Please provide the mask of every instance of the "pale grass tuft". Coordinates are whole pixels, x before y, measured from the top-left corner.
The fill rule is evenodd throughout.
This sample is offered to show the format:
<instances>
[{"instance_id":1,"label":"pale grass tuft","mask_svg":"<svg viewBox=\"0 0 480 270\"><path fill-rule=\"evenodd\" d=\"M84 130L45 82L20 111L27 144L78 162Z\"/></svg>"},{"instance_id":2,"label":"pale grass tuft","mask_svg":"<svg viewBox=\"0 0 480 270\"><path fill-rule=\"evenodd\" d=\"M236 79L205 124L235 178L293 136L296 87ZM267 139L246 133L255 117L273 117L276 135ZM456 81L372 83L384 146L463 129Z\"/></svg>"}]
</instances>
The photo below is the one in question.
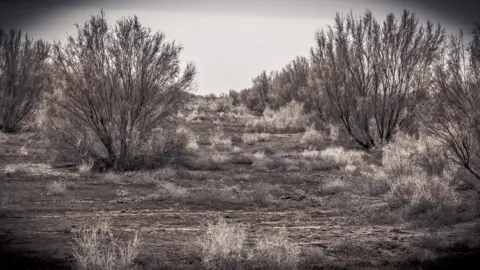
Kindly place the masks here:
<instances>
[{"instance_id":1,"label":"pale grass tuft","mask_svg":"<svg viewBox=\"0 0 480 270\"><path fill-rule=\"evenodd\" d=\"M255 269L268 269L272 270L281 269L296 269L300 259L300 254L301 250L299 245L291 242L286 236L286 231L284 227L278 234L269 234L260 238L251 254L251 259L253 262Z\"/></svg>"},{"instance_id":2,"label":"pale grass tuft","mask_svg":"<svg viewBox=\"0 0 480 270\"><path fill-rule=\"evenodd\" d=\"M188 190L185 188L178 186L174 185L173 183L167 182L163 182L158 186L161 188L159 192L161 193L163 198L167 198L175 200L181 200L187 198L187 196L189 196Z\"/></svg>"},{"instance_id":3,"label":"pale grass tuft","mask_svg":"<svg viewBox=\"0 0 480 270\"><path fill-rule=\"evenodd\" d=\"M116 270L135 269L137 268L134 262L140 251L141 241L138 232L135 233L132 239L125 243L123 243L113 235L108 220L95 225L82 229L74 237L73 258L74 256L77 269L82 270Z\"/></svg>"},{"instance_id":4,"label":"pale grass tuft","mask_svg":"<svg viewBox=\"0 0 480 270\"><path fill-rule=\"evenodd\" d=\"M303 135L300 141L300 143L305 144L317 144L323 141L325 136L319 131L315 129L313 125L311 126L309 126Z\"/></svg>"},{"instance_id":5,"label":"pale grass tuft","mask_svg":"<svg viewBox=\"0 0 480 270\"><path fill-rule=\"evenodd\" d=\"M215 152L211 157L212 161L216 164L223 164L227 163L230 159L228 155L221 153Z\"/></svg>"},{"instance_id":6,"label":"pale grass tuft","mask_svg":"<svg viewBox=\"0 0 480 270\"><path fill-rule=\"evenodd\" d=\"M199 147L198 142L197 144L196 138L190 138L187 143L186 148L186 149L193 150L197 150Z\"/></svg>"},{"instance_id":7,"label":"pale grass tuft","mask_svg":"<svg viewBox=\"0 0 480 270\"><path fill-rule=\"evenodd\" d=\"M246 240L246 231L244 227L238 224L235 225L227 224L223 218L220 218L217 223L208 223L205 233L197 241L200 251L200 255L206 268L211 269L238 269L243 263L245 255L244 244Z\"/></svg>"},{"instance_id":8,"label":"pale grass tuft","mask_svg":"<svg viewBox=\"0 0 480 270\"><path fill-rule=\"evenodd\" d=\"M324 160L328 160L337 164L341 166L351 165L360 166L364 164L363 158L364 154L362 151L354 150L345 150L341 147L331 147L321 151L319 156Z\"/></svg>"},{"instance_id":9,"label":"pale grass tuft","mask_svg":"<svg viewBox=\"0 0 480 270\"><path fill-rule=\"evenodd\" d=\"M154 192L156 193L150 194L148 195L143 198L145 200L154 201L158 200L162 201L166 200L181 201L186 199L190 197L191 194L189 193L187 189L183 187L177 186L175 184L168 182L162 182L158 184L157 188L159 188Z\"/></svg>"},{"instance_id":10,"label":"pale grass tuft","mask_svg":"<svg viewBox=\"0 0 480 270\"><path fill-rule=\"evenodd\" d=\"M47 195L64 195L67 189L66 183L63 181L52 181L54 182L49 182L46 186L47 191Z\"/></svg>"},{"instance_id":11,"label":"pale grass tuft","mask_svg":"<svg viewBox=\"0 0 480 270\"><path fill-rule=\"evenodd\" d=\"M81 163L77 165L78 172L81 174L87 174L91 172L93 168L94 164L94 162L93 161L89 159L89 160L81 162Z\"/></svg>"},{"instance_id":12,"label":"pale grass tuft","mask_svg":"<svg viewBox=\"0 0 480 270\"><path fill-rule=\"evenodd\" d=\"M212 148L217 150L220 151L230 151L232 148L232 139L231 137L226 135L222 130L219 130L215 132L215 133L211 139L210 138L211 146Z\"/></svg>"},{"instance_id":13,"label":"pale grass tuft","mask_svg":"<svg viewBox=\"0 0 480 270\"><path fill-rule=\"evenodd\" d=\"M348 186L346 182L340 177L336 177L335 179L331 180L327 180L322 187L322 191L323 193L331 195L336 194L343 192L347 189Z\"/></svg>"},{"instance_id":14,"label":"pale grass tuft","mask_svg":"<svg viewBox=\"0 0 480 270\"><path fill-rule=\"evenodd\" d=\"M265 153L266 152L260 151L258 151L254 153L253 156L254 158L258 160L262 160L268 157L267 156Z\"/></svg>"},{"instance_id":15,"label":"pale grass tuft","mask_svg":"<svg viewBox=\"0 0 480 270\"><path fill-rule=\"evenodd\" d=\"M270 137L270 134L266 133L244 133L242 136L242 140L245 144L250 145L256 144L256 143L265 141L267 139Z\"/></svg>"},{"instance_id":16,"label":"pale grass tuft","mask_svg":"<svg viewBox=\"0 0 480 270\"><path fill-rule=\"evenodd\" d=\"M456 210L460 204L460 200L454 186L448 181L437 176L429 176L425 173L419 173L421 174L401 176L391 185L391 189L386 195L387 202L390 208L402 210L406 218L413 219L423 218L419 221L433 222L445 224L450 224L456 221Z\"/></svg>"},{"instance_id":17,"label":"pale grass tuft","mask_svg":"<svg viewBox=\"0 0 480 270\"><path fill-rule=\"evenodd\" d=\"M27 156L29 153L26 147L26 144L22 146L19 150L19 154L23 156Z\"/></svg>"},{"instance_id":18,"label":"pale grass tuft","mask_svg":"<svg viewBox=\"0 0 480 270\"><path fill-rule=\"evenodd\" d=\"M382 159L382 165L385 171L392 176L421 173L425 171L432 175L437 175L441 176L449 173L453 164L445 156L438 141L433 140L431 137L423 136L417 139L402 133L395 136L395 141L387 145L383 148Z\"/></svg>"},{"instance_id":19,"label":"pale grass tuft","mask_svg":"<svg viewBox=\"0 0 480 270\"><path fill-rule=\"evenodd\" d=\"M322 157L320 151L319 151L312 149L306 149L300 154L303 158L314 159L320 158Z\"/></svg>"},{"instance_id":20,"label":"pale grass tuft","mask_svg":"<svg viewBox=\"0 0 480 270\"><path fill-rule=\"evenodd\" d=\"M196 244L199 248L199 254L205 267L209 269L296 269L300 258L300 246L287 240L285 228L277 234L271 234L257 238L252 248L246 245L247 233L245 226L241 224L229 224L222 218L215 223L208 223L205 233L198 239Z\"/></svg>"},{"instance_id":21,"label":"pale grass tuft","mask_svg":"<svg viewBox=\"0 0 480 270\"><path fill-rule=\"evenodd\" d=\"M8 140L8 135L2 132L0 132L0 142L4 142Z\"/></svg>"},{"instance_id":22,"label":"pale grass tuft","mask_svg":"<svg viewBox=\"0 0 480 270\"><path fill-rule=\"evenodd\" d=\"M268 108L264 111L263 116L259 119L251 119L247 122L246 129L249 131L271 133L293 133L304 132L305 128L308 124L309 120L309 116L304 114L303 109L303 104L296 101L292 101L285 106L276 111Z\"/></svg>"}]
</instances>

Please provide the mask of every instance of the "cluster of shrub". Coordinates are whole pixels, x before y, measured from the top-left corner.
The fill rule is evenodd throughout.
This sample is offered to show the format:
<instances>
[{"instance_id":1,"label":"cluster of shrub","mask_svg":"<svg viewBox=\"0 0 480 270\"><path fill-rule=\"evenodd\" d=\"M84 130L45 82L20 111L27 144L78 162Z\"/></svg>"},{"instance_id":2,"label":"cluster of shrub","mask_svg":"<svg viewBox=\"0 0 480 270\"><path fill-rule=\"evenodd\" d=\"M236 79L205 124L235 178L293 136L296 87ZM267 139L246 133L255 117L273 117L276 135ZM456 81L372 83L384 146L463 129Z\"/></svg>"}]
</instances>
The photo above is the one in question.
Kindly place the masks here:
<instances>
[{"instance_id":1,"label":"cluster of shrub","mask_svg":"<svg viewBox=\"0 0 480 270\"><path fill-rule=\"evenodd\" d=\"M367 149L381 147L393 139L399 131L413 134L421 132L441 141L454 161L461 165L478 180L480 176L479 168L480 142L478 95L480 84L480 24L475 24L468 41L464 39L463 34L447 36L443 27L432 23L420 24L415 14L405 11L399 19L390 13L383 22L377 21L369 10L361 17L336 15L334 25L316 34L316 45L311 50L310 58L298 57L279 72L263 72L253 80L253 87L238 92L231 90L228 96L233 105L242 104L261 115L266 110L270 113L294 102L302 104L305 111L326 123L340 126L357 143ZM0 31L0 130L4 132L16 131L27 118L35 117L57 157L70 162L91 161L98 168L126 170L144 162L152 152L162 155L179 147L178 136L173 136L167 128L170 119L191 95L189 91L194 88L195 66L189 63L182 71L179 60L182 46L165 40L165 35L142 26L136 17L120 19L114 26L108 25L103 12L77 27L77 35L68 37L64 45L58 42L52 45L40 40L35 41L17 31ZM229 104L221 104L214 109L220 111L228 110ZM470 185L480 191L480 181L469 181Z\"/></svg>"},{"instance_id":2,"label":"cluster of shrub","mask_svg":"<svg viewBox=\"0 0 480 270\"><path fill-rule=\"evenodd\" d=\"M444 28L429 21L421 25L415 15L405 10L400 19L389 13L383 22L377 21L369 10L364 15L357 17L352 14L345 16L336 15L334 25L316 33L316 45L311 49L310 58L298 57L280 71L268 73L264 71L252 81L252 87L239 91L230 90L229 97L234 104L240 104L259 114L284 107L292 102L303 102L305 112L314 115L318 122L339 126L359 145L366 149L379 148L393 140L399 132L417 136L431 136L442 144L448 152L451 159L466 169L477 180L467 180L470 185L480 192L480 151L479 103L480 77L480 24L475 24L466 39L462 30L459 35L447 35Z\"/></svg>"},{"instance_id":3,"label":"cluster of shrub","mask_svg":"<svg viewBox=\"0 0 480 270\"><path fill-rule=\"evenodd\" d=\"M25 123L35 122L49 142L50 150L56 155L56 160L71 163L93 163L97 169L127 170L144 162L155 154L164 154L181 146L179 138L170 131L169 117L176 112L191 95L190 91L194 89L195 66L189 62L182 70L180 66L179 55L183 48L174 42L166 41L165 35L142 26L137 17L122 18L113 26L108 24L105 16L102 12L81 25L77 25L77 34L69 37L63 45L59 41L53 45L41 40L36 41L16 30L0 30L0 132L14 132L25 127Z\"/></svg>"}]
</instances>

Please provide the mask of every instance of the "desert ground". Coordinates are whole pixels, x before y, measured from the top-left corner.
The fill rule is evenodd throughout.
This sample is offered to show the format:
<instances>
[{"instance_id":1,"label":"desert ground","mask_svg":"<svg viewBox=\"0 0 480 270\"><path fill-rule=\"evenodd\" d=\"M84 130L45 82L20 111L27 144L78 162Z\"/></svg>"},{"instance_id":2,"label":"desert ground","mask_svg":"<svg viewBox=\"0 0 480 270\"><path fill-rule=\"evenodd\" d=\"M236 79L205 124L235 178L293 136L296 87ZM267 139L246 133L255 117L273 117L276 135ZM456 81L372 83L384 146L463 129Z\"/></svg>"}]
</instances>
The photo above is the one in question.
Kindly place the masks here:
<instances>
[{"instance_id":1,"label":"desert ground","mask_svg":"<svg viewBox=\"0 0 480 270\"><path fill-rule=\"evenodd\" d=\"M456 210L457 215L454 222L425 221L421 218L403 218L400 212L388 209L382 185L365 187L369 179L357 171L359 167L380 168L382 154L374 151L362 152L360 160L340 160L359 151L347 144L343 145L345 153L333 154L327 159L329 149L334 149L336 143L325 136L308 140L307 131L274 133L255 132L248 128L249 124L261 118L239 108L221 112L214 105L201 110L198 106L189 106L176 116L180 132L188 133L189 140L186 150L163 161L161 165L155 168L123 173L105 172L90 172L88 164L78 167L52 166L46 143L38 131L27 130L17 134L0 134L0 242L0 269L71 269L74 264L72 251L81 228L104 221L110 223L111 231L120 241L127 241L137 231L141 244L135 262L138 269L205 269L200 249L207 226L219 222L242 227L246 233L246 250L254 246L258 238L267 235L280 235L286 250L278 251L281 256L290 256L289 248L299 251L295 266L299 269L449 269L455 267L475 270L480 260L477 247L480 230L471 208Z\"/></svg>"}]
</instances>

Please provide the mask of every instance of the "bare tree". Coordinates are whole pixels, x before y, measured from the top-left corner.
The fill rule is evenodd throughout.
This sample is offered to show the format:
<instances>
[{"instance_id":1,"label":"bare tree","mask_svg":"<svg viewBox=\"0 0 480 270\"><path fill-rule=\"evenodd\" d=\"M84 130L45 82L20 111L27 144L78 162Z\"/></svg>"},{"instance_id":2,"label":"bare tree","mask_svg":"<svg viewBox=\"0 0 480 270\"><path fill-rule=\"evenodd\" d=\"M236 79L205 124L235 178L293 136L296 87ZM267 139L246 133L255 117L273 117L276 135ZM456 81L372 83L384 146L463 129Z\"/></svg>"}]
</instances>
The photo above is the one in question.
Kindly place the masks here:
<instances>
[{"instance_id":1,"label":"bare tree","mask_svg":"<svg viewBox=\"0 0 480 270\"><path fill-rule=\"evenodd\" d=\"M262 71L262 73L256 77L252 79L252 87L249 92L249 95L247 99L247 106L250 110L261 113L265 110L268 104L268 98L270 89L271 77L267 75L266 71Z\"/></svg>"},{"instance_id":2,"label":"bare tree","mask_svg":"<svg viewBox=\"0 0 480 270\"><path fill-rule=\"evenodd\" d=\"M428 123L428 127L431 134L443 143L450 152L450 156L454 161L462 166L474 176L475 180L467 178L465 180L478 191L480 192L480 81L480 24L475 24L472 41L466 45L462 33L458 36L451 36L446 46L445 58L436 66L434 79L437 91L435 97L432 117Z\"/></svg>"},{"instance_id":3,"label":"bare tree","mask_svg":"<svg viewBox=\"0 0 480 270\"><path fill-rule=\"evenodd\" d=\"M269 102L270 107L277 109L285 105L294 100L299 101L303 100L308 86L309 74L310 69L308 59L304 57L298 57L273 76L271 83L271 88Z\"/></svg>"},{"instance_id":4,"label":"bare tree","mask_svg":"<svg viewBox=\"0 0 480 270\"><path fill-rule=\"evenodd\" d=\"M426 26L420 26L414 14L405 10L400 20L395 19L394 14L389 14L383 24L376 21L370 11L366 11L363 17L357 19L351 14L344 18L337 14L334 26L325 31L318 32L316 38L317 46L311 50L314 71L319 83L319 91L325 91L335 113L335 117L340 119L348 132L358 144L366 148L371 148L389 141L397 131L401 129L414 116L413 112L418 103L411 97L419 91L424 91L428 86L426 73L430 71L432 62L435 58L444 39L444 29L439 26L435 27L431 22L427 22Z\"/></svg>"},{"instance_id":5,"label":"bare tree","mask_svg":"<svg viewBox=\"0 0 480 270\"><path fill-rule=\"evenodd\" d=\"M42 40L34 41L26 35L22 38L22 32L15 30L5 31L0 28L0 130L4 132L9 132L16 131L19 127L22 121L31 113L38 101L42 92L49 86L48 65L50 46Z\"/></svg>"},{"instance_id":6,"label":"bare tree","mask_svg":"<svg viewBox=\"0 0 480 270\"><path fill-rule=\"evenodd\" d=\"M79 157L92 159L103 167L119 170L129 169L136 160L147 152L153 137L154 129L161 127L167 117L176 113L186 99L189 90L193 87L195 69L192 64L188 64L182 74L179 59L182 47L173 42L166 42L164 33L153 32L142 26L136 16L119 20L113 27L108 25L103 11L100 15L94 16L82 26L77 26L77 37L69 36L65 46L56 43L54 60L58 71L57 93L53 99L57 109L52 115L50 123L53 129L52 140L63 143L59 152L77 153Z\"/></svg>"}]
</instances>

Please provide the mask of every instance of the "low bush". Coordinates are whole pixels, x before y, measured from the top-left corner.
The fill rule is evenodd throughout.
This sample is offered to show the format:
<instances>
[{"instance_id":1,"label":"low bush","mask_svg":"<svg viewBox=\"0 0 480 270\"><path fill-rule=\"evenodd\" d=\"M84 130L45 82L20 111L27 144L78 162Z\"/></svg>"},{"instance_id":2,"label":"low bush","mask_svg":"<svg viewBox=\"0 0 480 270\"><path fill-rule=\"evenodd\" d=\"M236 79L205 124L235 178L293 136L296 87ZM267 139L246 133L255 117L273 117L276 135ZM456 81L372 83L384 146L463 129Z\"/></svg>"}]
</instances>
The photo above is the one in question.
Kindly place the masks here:
<instances>
[{"instance_id":1,"label":"low bush","mask_svg":"<svg viewBox=\"0 0 480 270\"><path fill-rule=\"evenodd\" d=\"M303 113L303 106L300 102L292 101L285 106L276 111L267 108L260 119L250 119L247 123L246 130L251 132L268 133L295 133L304 132L309 123L309 116Z\"/></svg>"},{"instance_id":2,"label":"low bush","mask_svg":"<svg viewBox=\"0 0 480 270\"><path fill-rule=\"evenodd\" d=\"M198 254L201 258L204 265L207 269L296 269L300 261L300 246L290 241L285 235L285 229L277 234L270 234L257 238L252 249L247 246L247 232L245 227L240 224L227 224L224 219L220 219L217 223L209 223L204 234L198 238L196 244L199 248Z\"/></svg>"},{"instance_id":3,"label":"low bush","mask_svg":"<svg viewBox=\"0 0 480 270\"><path fill-rule=\"evenodd\" d=\"M73 255L77 269L82 270L116 270L135 269L135 260L140 251L141 241L138 233L135 233L132 239L124 243L114 236L112 231L108 222L104 221L96 225L82 228L79 233L76 234L74 238Z\"/></svg>"}]
</instances>

